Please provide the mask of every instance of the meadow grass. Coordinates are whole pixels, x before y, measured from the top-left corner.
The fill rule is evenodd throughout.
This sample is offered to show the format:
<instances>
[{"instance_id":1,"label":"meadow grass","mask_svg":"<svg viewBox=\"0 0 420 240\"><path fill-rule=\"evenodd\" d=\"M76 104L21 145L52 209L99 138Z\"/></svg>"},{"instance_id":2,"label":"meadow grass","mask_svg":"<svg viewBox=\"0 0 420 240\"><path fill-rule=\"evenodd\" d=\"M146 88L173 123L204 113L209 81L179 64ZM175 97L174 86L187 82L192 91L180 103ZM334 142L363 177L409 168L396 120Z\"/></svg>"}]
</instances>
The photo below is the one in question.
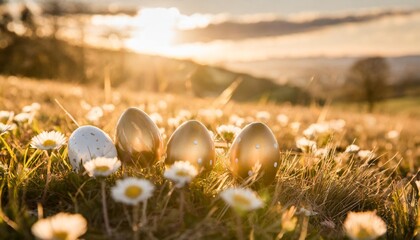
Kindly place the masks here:
<instances>
[{"instance_id":1,"label":"meadow grass","mask_svg":"<svg viewBox=\"0 0 420 240\"><path fill-rule=\"evenodd\" d=\"M22 107L37 101L42 106L31 122L15 122L16 128L0 136L0 235L2 239L32 239L31 226L39 218L62 212L80 213L88 220L88 230L84 239L106 239L101 203L101 182L82 173L73 172L67 157L67 147L50 152L52 176L46 198L42 199L46 181L47 157L44 151L30 148L29 144L32 137L43 131L58 130L68 137L78 127L57 104L55 99L72 115L79 125L92 124L104 130L113 138L118 117L128 107L136 106L150 114L159 113L164 121L156 123L163 130L165 143L175 129L167 120L178 115L180 110L186 110L191 114L184 119L199 119L215 134L219 125L231 123L231 115L239 115L247 123L258 120L265 121L273 131L279 143L281 159L276 178L272 184L266 185L259 181L259 176L254 176L238 182L229 170L228 143L217 137L217 161L213 170L199 175L185 190L183 223L179 219L179 192L162 176L165 169L164 157L151 167L126 166L106 179L107 186L115 186L115 181L126 176L134 176L150 180L157 187L147 206L147 224L140 226L140 237L146 239L232 239L236 237L236 216L218 196L221 191L233 186L249 187L257 192L264 202L264 208L242 215L242 229L248 239L335 239L345 238L342 224L348 212L374 210L387 223L387 234L382 238L395 239L413 239L418 233L419 190L414 181L419 180L420 156L420 121L414 117L382 114L366 114L314 105L306 107L265 103L238 103L216 104L214 100L154 93L134 92L127 90L115 90L107 97L100 87L87 87L48 81L37 81L12 77L1 77L0 109L19 113ZM343 130L319 135L313 139L321 147L329 149L327 153L320 156L310 152L303 152L296 147L296 140L310 124L332 119L343 119L346 124ZM114 239L131 239L131 208L115 201L107 194L108 212ZM115 105L114 110L104 111L104 115L94 122L87 120L88 105L101 106L106 103ZM374 150L376 158L364 160L356 154L345 153L346 146L354 143L366 150ZM207 115L200 114L200 109L222 109L223 114ZM279 123L276 119L277 114L285 114L289 119L288 123ZM256 118L261 111L269 112L269 118ZM292 208L297 210L289 219L286 215ZM388 136L390 131L397 131L398 137ZM11 118L3 122L13 123Z\"/></svg>"}]
</instances>

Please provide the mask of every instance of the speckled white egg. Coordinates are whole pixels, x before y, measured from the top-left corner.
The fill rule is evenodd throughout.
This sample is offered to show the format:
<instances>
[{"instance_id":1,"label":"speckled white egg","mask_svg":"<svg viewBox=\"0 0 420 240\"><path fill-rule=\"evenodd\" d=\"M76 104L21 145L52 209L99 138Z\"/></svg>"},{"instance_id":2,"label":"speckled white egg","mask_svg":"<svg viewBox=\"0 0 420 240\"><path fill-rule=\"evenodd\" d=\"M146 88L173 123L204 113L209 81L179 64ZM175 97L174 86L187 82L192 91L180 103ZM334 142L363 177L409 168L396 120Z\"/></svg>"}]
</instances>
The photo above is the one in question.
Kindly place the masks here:
<instances>
[{"instance_id":1,"label":"speckled white egg","mask_svg":"<svg viewBox=\"0 0 420 240\"><path fill-rule=\"evenodd\" d=\"M115 146L112 140L105 132L98 128L94 126L86 125L87 126L82 126L76 129L71 135L68 142L68 154L70 162L74 171L79 171L81 165L88 161L97 157L103 157L112 158L117 157L117 151Z\"/></svg>"}]
</instances>

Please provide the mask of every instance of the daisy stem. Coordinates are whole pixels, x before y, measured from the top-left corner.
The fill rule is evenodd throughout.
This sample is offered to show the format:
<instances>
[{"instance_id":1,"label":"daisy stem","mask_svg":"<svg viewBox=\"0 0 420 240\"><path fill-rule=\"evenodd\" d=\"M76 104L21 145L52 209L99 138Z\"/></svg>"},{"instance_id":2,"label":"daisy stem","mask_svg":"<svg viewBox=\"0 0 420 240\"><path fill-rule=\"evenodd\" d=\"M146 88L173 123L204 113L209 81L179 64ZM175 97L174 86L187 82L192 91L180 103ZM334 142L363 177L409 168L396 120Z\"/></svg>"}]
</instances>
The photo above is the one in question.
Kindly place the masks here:
<instances>
[{"instance_id":1,"label":"daisy stem","mask_svg":"<svg viewBox=\"0 0 420 240\"><path fill-rule=\"evenodd\" d=\"M42 202L44 203L46 199L47 193L49 186L49 184L51 180L51 173L52 157L49 153L48 150L45 150L45 154L46 154L48 159L47 168L47 176L45 185L44 190L42 197Z\"/></svg>"},{"instance_id":2,"label":"daisy stem","mask_svg":"<svg viewBox=\"0 0 420 240\"><path fill-rule=\"evenodd\" d=\"M133 213L132 211L133 217L132 216L133 221L132 224L133 236L133 240L138 240L139 238L139 225L138 221L139 215L139 204L137 204L133 206Z\"/></svg>"},{"instance_id":3,"label":"daisy stem","mask_svg":"<svg viewBox=\"0 0 420 240\"><path fill-rule=\"evenodd\" d=\"M102 204L103 214L106 230L109 237L111 237L112 234L109 222L107 207L106 196L106 184L105 180L102 180L101 182L101 186Z\"/></svg>"},{"instance_id":4,"label":"daisy stem","mask_svg":"<svg viewBox=\"0 0 420 240\"><path fill-rule=\"evenodd\" d=\"M185 195L184 190L182 187L180 190L180 204L179 206L180 210L179 208L180 215L179 213L180 220L179 220L181 224L181 227L184 228L184 211Z\"/></svg>"},{"instance_id":5,"label":"daisy stem","mask_svg":"<svg viewBox=\"0 0 420 240\"><path fill-rule=\"evenodd\" d=\"M146 199L143 203L142 214L142 226L145 226L147 223L147 217L146 213L147 207L147 201Z\"/></svg>"},{"instance_id":6,"label":"daisy stem","mask_svg":"<svg viewBox=\"0 0 420 240\"><path fill-rule=\"evenodd\" d=\"M242 226L242 220L240 214L239 214L235 212L236 222L236 230L237 238L238 240L242 240L246 239L244 237Z\"/></svg>"}]
</instances>

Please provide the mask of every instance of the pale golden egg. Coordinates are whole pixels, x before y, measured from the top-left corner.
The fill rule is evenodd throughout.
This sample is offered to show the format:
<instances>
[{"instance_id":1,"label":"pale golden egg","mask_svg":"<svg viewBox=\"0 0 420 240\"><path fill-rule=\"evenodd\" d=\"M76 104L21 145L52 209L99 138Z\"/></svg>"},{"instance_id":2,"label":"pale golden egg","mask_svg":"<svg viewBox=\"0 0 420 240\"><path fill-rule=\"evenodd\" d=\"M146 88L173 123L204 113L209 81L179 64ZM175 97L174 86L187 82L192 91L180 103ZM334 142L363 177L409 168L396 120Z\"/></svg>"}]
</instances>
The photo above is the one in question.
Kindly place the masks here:
<instances>
[{"instance_id":1,"label":"pale golden egg","mask_svg":"<svg viewBox=\"0 0 420 240\"><path fill-rule=\"evenodd\" d=\"M167 156L165 162L167 164L172 164L176 161L188 161L199 169L203 168L207 170L211 169L215 163L215 148L214 143L206 127L201 122L194 120L190 120L179 126L169 139L167 146Z\"/></svg>"},{"instance_id":2,"label":"pale golden egg","mask_svg":"<svg viewBox=\"0 0 420 240\"><path fill-rule=\"evenodd\" d=\"M158 128L148 115L139 109L135 108L128 108L121 116L117 123L115 139L115 143L117 148L119 159L123 162L129 164L134 163L132 164L143 166L143 167L152 165L158 160L159 160L163 152L163 141L160 132Z\"/></svg>"},{"instance_id":3,"label":"pale golden egg","mask_svg":"<svg viewBox=\"0 0 420 240\"><path fill-rule=\"evenodd\" d=\"M231 170L234 176L240 179L244 179L255 174L262 174L262 179L264 183L271 183L275 178L279 165L279 160L280 156L278 143L274 135L268 126L260 122L254 122L243 128L243 129L234 140L230 149L230 156Z\"/></svg>"}]
</instances>

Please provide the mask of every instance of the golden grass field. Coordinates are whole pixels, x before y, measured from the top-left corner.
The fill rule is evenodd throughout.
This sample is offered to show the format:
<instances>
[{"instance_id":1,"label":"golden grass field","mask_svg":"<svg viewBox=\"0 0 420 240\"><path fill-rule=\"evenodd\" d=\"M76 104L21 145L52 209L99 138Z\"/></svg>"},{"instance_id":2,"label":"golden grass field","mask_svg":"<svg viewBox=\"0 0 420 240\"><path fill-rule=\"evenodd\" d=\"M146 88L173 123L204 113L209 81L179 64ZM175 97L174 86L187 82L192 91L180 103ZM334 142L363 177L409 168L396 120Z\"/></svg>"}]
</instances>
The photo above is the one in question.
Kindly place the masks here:
<instances>
[{"instance_id":1,"label":"golden grass field","mask_svg":"<svg viewBox=\"0 0 420 240\"><path fill-rule=\"evenodd\" d=\"M420 121L417 117L404 114L368 114L335 107L278 105L271 103L238 103L196 98L187 94L180 96L162 93L135 92L125 89L107 89L43 80L35 80L12 77L0 77L0 111L13 111L16 115L22 111L22 107L38 102L42 108L36 113L32 122L19 122L3 118L2 123L16 123L14 129L0 136L0 239L32 239L31 226L41 215L50 216L59 212L81 213L88 221L88 229L84 239L106 239L101 206L100 182L82 173L73 173L67 157L66 145L52 155L52 177L46 200L40 205L46 179L47 157L40 151L29 147L30 139L43 131L58 130L68 138L77 126L58 105L57 100L80 125L90 124L99 127L114 138L117 120L127 107L137 107L151 115L160 129L165 143L177 127L167 121L183 112L182 121L197 118L216 134L216 166L211 172L197 176L186 190L183 223L179 222L178 194L169 182L163 178L164 158L150 168L126 167L106 179L107 186L113 186L116 180L125 176L134 176L148 179L155 184L156 189L147 206L147 223L140 227L140 237L144 239L233 239L237 236L235 216L220 198L218 193L231 186L249 187L258 193L264 203L264 207L242 217L242 228L246 238L255 239L335 239L344 239L343 222L350 211L374 211L387 223L387 233L381 238L394 239L414 239L419 233L419 189L415 182L420 180ZM275 181L269 185L260 184L253 179L245 181L235 181L229 169L228 144L217 135L217 127L226 124L236 124L238 118L243 119L240 128L253 121L264 121L274 132L280 147L280 163ZM132 234L127 214L130 209L114 201L108 193L108 212L114 239L130 239ZM320 155L314 151L304 152L295 144L311 124L328 122L332 120L339 120L346 123L342 128L311 135L310 139L316 142L318 148L327 149L328 154ZM373 151L375 157L365 159L356 153L346 153L345 149L352 144L358 145L360 149ZM88 111L95 106L101 107L104 115L96 120L87 120ZM286 214L293 206L298 210L290 218L297 219L293 227L286 228ZM277 120L280 114L286 115L287 119ZM305 209L313 214L305 214Z\"/></svg>"}]
</instances>

